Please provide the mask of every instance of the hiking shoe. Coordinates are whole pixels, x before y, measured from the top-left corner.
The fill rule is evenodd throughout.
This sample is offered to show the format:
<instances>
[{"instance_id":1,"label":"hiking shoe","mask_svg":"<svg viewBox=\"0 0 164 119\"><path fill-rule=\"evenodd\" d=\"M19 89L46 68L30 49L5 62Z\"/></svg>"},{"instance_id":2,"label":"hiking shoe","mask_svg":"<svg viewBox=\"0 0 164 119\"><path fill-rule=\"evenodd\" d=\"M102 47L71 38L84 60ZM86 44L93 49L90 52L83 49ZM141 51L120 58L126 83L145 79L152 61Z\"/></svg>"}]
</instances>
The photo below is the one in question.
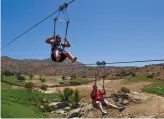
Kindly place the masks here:
<instances>
[{"instance_id":1,"label":"hiking shoe","mask_svg":"<svg viewBox=\"0 0 164 119\"><path fill-rule=\"evenodd\" d=\"M72 63L74 63L77 59L77 58L76 56L73 60L72 58Z\"/></svg>"},{"instance_id":2,"label":"hiking shoe","mask_svg":"<svg viewBox=\"0 0 164 119\"><path fill-rule=\"evenodd\" d=\"M119 111L121 112L127 107L120 107Z\"/></svg>"},{"instance_id":3,"label":"hiking shoe","mask_svg":"<svg viewBox=\"0 0 164 119\"><path fill-rule=\"evenodd\" d=\"M106 111L102 112L102 116L106 116L104 115L108 114L108 112L104 112Z\"/></svg>"}]
</instances>

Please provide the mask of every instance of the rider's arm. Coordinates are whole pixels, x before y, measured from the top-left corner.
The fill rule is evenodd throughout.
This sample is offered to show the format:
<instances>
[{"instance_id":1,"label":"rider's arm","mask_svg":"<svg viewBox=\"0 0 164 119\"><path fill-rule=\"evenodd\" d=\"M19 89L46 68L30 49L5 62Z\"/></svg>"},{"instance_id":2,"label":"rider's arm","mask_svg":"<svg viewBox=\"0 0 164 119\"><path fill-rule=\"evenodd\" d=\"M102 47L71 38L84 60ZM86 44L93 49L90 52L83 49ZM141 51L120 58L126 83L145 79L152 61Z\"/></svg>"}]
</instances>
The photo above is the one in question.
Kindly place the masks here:
<instances>
[{"instance_id":1,"label":"rider's arm","mask_svg":"<svg viewBox=\"0 0 164 119\"><path fill-rule=\"evenodd\" d=\"M63 45L66 47L71 47L71 46L67 39L65 37L66 44Z\"/></svg>"},{"instance_id":2,"label":"rider's arm","mask_svg":"<svg viewBox=\"0 0 164 119\"><path fill-rule=\"evenodd\" d=\"M104 85L103 86L103 94L106 95L106 91Z\"/></svg>"},{"instance_id":3,"label":"rider's arm","mask_svg":"<svg viewBox=\"0 0 164 119\"><path fill-rule=\"evenodd\" d=\"M95 90L94 88L90 94L90 95L92 99L95 95Z\"/></svg>"},{"instance_id":4,"label":"rider's arm","mask_svg":"<svg viewBox=\"0 0 164 119\"><path fill-rule=\"evenodd\" d=\"M50 38L48 38L45 42L48 44L53 44L54 42L54 36Z\"/></svg>"}]
</instances>

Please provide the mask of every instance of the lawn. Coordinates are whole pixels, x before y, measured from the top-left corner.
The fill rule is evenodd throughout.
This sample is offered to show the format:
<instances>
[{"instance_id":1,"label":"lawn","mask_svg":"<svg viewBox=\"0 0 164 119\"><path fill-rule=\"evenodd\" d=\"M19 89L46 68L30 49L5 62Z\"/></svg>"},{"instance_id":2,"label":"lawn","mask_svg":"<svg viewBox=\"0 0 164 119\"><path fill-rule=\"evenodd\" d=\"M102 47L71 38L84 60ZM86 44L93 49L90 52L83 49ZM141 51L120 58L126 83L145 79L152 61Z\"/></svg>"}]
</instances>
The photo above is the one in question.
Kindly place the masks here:
<instances>
[{"instance_id":1,"label":"lawn","mask_svg":"<svg viewBox=\"0 0 164 119\"><path fill-rule=\"evenodd\" d=\"M36 107L32 105L28 100L32 98L36 100L41 98L54 99L59 100L58 94L46 94L37 92L33 92L29 95L27 91L22 89L13 89L9 84L1 83L1 108L2 118L42 118L47 117L47 115L41 112L40 112L39 108Z\"/></svg>"},{"instance_id":2,"label":"lawn","mask_svg":"<svg viewBox=\"0 0 164 119\"><path fill-rule=\"evenodd\" d=\"M143 87L142 91L145 92L155 94L164 96L164 81L156 80L158 79L149 78L142 76L128 76L124 78L126 80L132 82L145 81L150 82L153 84L151 86L147 87Z\"/></svg>"},{"instance_id":3,"label":"lawn","mask_svg":"<svg viewBox=\"0 0 164 119\"><path fill-rule=\"evenodd\" d=\"M18 79L14 76L3 76L3 79L2 80L10 83L13 84L22 86L25 85L26 82L24 81L16 80Z\"/></svg>"},{"instance_id":4,"label":"lawn","mask_svg":"<svg viewBox=\"0 0 164 119\"><path fill-rule=\"evenodd\" d=\"M68 83L73 84L73 83L86 84L90 82L91 80L87 78L74 78L76 79L68 80L63 80L59 82L63 82L65 84L66 83L67 84Z\"/></svg>"}]
</instances>

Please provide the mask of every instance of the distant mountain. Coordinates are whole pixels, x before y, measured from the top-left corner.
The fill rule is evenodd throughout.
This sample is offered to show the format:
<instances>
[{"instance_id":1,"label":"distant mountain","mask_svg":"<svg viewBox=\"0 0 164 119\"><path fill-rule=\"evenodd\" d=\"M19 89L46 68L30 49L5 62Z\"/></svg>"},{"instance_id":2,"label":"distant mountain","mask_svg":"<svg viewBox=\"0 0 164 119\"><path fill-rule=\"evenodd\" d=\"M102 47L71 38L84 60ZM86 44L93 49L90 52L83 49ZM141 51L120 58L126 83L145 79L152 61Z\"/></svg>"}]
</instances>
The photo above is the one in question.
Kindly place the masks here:
<instances>
[{"instance_id":1,"label":"distant mountain","mask_svg":"<svg viewBox=\"0 0 164 119\"><path fill-rule=\"evenodd\" d=\"M24 74L46 75L48 76L61 75L59 76L68 75L83 76L87 76L94 77L96 72L96 68L95 67L87 66L80 62L71 63L70 60L66 59L64 62L60 63L57 63L50 60L52 59L37 60L39 59L24 59L22 60L18 59L14 59L6 56L2 56L4 57L1 57L1 70L3 71L20 72ZM105 68L105 72L110 76L110 78L116 77L116 78L128 75L138 75L149 76L153 75L155 78L164 80L164 64L152 64L154 65L149 65L142 67L117 67L109 66Z\"/></svg>"},{"instance_id":2,"label":"distant mountain","mask_svg":"<svg viewBox=\"0 0 164 119\"><path fill-rule=\"evenodd\" d=\"M84 66L82 63L78 62L73 63L73 64L67 59L61 63L57 63L52 61L49 57L49 59L40 60L36 59L24 59L22 60L18 59L14 59L6 56L2 56L1 59L1 67L2 71L6 71L6 70L14 72L18 72L20 71L21 73L28 74L32 73L36 74L49 75L59 74L61 73L63 74L68 68L72 69L76 66L78 66L78 68L80 63L80 67ZM71 67L68 66L70 65L75 65L71 68Z\"/></svg>"}]
</instances>

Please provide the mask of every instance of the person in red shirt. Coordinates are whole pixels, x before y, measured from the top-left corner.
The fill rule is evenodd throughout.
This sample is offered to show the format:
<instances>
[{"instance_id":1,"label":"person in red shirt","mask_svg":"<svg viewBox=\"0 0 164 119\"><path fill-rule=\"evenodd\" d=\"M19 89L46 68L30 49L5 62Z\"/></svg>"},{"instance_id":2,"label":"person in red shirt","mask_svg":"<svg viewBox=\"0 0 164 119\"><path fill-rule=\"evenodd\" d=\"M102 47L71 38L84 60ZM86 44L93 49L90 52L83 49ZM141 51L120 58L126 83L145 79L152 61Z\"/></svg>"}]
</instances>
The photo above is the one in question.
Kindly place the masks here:
<instances>
[{"instance_id":1,"label":"person in red shirt","mask_svg":"<svg viewBox=\"0 0 164 119\"><path fill-rule=\"evenodd\" d=\"M117 109L119 109L120 112L124 110L126 108L124 107L117 107L117 106L110 103L106 100L103 99L103 95L106 95L106 92L104 86L103 87L103 91L100 91L97 86L98 85L94 85L91 93L90 94L90 95L92 99L92 104L98 107L99 110L101 111L102 115L103 116L109 113L105 111L102 107L102 106L106 106L109 107L109 106L113 107Z\"/></svg>"}]
</instances>

